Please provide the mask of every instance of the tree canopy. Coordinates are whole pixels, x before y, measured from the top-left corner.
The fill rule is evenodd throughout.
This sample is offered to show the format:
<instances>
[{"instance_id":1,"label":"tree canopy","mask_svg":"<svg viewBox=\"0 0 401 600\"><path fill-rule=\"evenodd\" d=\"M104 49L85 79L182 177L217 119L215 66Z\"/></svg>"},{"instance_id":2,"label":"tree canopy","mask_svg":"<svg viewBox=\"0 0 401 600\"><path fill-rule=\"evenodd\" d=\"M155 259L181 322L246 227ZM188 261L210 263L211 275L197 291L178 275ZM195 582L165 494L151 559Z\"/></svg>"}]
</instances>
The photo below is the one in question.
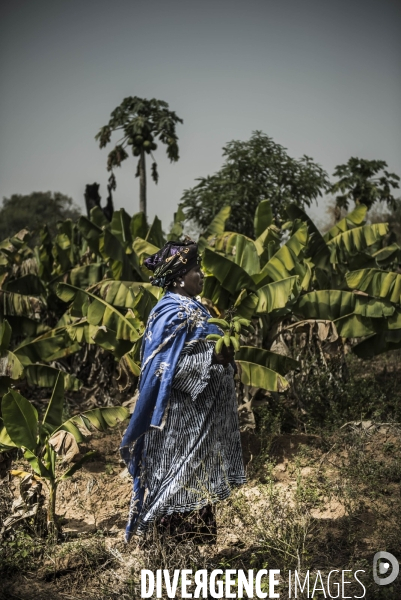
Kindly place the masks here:
<instances>
[{"instance_id":1,"label":"tree canopy","mask_svg":"<svg viewBox=\"0 0 401 600\"><path fill-rule=\"evenodd\" d=\"M14 235L22 229L27 228L34 234L46 223L52 233L56 232L56 222L70 218L74 221L80 216L81 212L78 206L76 206L71 198L59 192L49 192L33 192L27 195L14 194L9 198L3 198L3 204L0 210L0 240Z\"/></svg>"},{"instance_id":2,"label":"tree canopy","mask_svg":"<svg viewBox=\"0 0 401 600\"><path fill-rule=\"evenodd\" d=\"M226 159L221 169L212 176L198 178L199 183L192 188L184 191L181 201L187 218L204 230L221 208L225 205L231 205L231 216L227 224L228 230L239 232L251 237L253 233L253 216L257 207L262 200L269 199L276 224L288 219L285 210L290 203L294 203L301 207L309 206L329 185L327 173L307 155L297 159L291 158L284 147L274 142L272 138L256 130L248 141L233 140L223 147L223 155Z\"/></svg>"},{"instance_id":3,"label":"tree canopy","mask_svg":"<svg viewBox=\"0 0 401 600\"><path fill-rule=\"evenodd\" d=\"M146 173L145 154L150 154L153 161L151 169L152 180L157 184L159 175L153 153L157 148L155 138L166 145L166 153L172 163L179 159L178 138L176 134L176 124L184 122L173 112L168 109L169 105L164 101L153 99L149 100L136 97L126 97L121 104L112 112L108 124L102 127L95 137L99 142L100 149L104 147L111 141L111 134L116 131L121 132L122 136L108 156L107 169L111 171L122 163L128 156L126 149L130 148L134 157L138 157L136 175L140 180L140 211L146 215L147 210L146 183Z\"/></svg>"},{"instance_id":4,"label":"tree canopy","mask_svg":"<svg viewBox=\"0 0 401 600\"><path fill-rule=\"evenodd\" d=\"M385 202L391 209L396 210L397 206L396 200L391 192L391 188L395 189L399 187L400 177L394 173L391 173L386 170L387 166L387 162L380 160L369 160L351 157L346 164L338 165L335 170L334 176L340 178L337 182L333 184L331 189L332 193L337 194L336 199L336 203L339 208L344 208L348 210L350 200L357 204L365 204L369 210L376 201Z\"/></svg>"}]
</instances>

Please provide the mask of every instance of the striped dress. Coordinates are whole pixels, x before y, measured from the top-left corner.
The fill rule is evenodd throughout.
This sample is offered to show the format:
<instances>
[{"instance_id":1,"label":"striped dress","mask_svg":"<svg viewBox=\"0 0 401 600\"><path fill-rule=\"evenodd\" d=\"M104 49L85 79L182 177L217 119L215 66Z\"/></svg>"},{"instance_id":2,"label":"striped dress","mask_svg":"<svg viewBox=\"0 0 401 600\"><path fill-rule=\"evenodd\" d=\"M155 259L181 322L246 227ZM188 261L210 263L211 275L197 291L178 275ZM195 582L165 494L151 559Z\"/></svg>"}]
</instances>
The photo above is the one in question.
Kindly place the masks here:
<instances>
[{"instance_id":1,"label":"striped dress","mask_svg":"<svg viewBox=\"0 0 401 600\"><path fill-rule=\"evenodd\" d=\"M141 477L146 489L145 498L137 522L137 535L143 535L154 522L165 516L197 510L228 497L233 487L243 484L246 480L244 470L238 421L236 397L232 367L212 364L214 343L198 338L185 344L175 370L168 405L161 428L149 428L145 435Z\"/></svg>"}]
</instances>

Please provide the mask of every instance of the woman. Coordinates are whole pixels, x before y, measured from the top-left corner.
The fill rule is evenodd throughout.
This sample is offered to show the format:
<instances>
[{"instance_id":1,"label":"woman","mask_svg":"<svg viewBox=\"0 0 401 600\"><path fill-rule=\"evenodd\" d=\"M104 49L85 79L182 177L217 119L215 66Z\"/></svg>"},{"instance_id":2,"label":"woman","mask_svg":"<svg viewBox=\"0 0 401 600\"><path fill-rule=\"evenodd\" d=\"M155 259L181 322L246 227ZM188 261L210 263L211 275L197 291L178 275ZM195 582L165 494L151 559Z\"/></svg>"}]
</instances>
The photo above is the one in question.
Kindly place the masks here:
<instances>
[{"instance_id":1,"label":"woman","mask_svg":"<svg viewBox=\"0 0 401 600\"><path fill-rule=\"evenodd\" d=\"M201 270L197 246L194 242L169 242L158 252L144 262L153 273L152 284L162 287L167 292L150 313L144 335L141 353L142 368L139 384L139 396L129 425L122 440L121 453L133 478L133 492L126 534L127 542L134 533L144 535L154 523L183 538L187 537L188 528L215 537L215 523L212 505L230 494L231 488L245 482L237 414L237 407L232 367L233 355L227 348L219 356L214 353L215 343L204 339L210 333L221 333L216 326L208 323L210 313L195 297L202 292L204 275Z\"/></svg>"}]
</instances>

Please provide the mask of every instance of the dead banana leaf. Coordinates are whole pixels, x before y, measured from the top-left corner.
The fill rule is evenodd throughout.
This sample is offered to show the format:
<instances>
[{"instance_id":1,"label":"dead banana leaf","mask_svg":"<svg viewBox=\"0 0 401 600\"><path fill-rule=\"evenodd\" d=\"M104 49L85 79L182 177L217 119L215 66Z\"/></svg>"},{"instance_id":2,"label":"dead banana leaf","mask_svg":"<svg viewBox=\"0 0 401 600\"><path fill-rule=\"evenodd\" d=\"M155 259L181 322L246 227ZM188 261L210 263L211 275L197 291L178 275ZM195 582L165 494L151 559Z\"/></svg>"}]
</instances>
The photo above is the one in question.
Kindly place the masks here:
<instances>
[{"instance_id":1,"label":"dead banana leaf","mask_svg":"<svg viewBox=\"0 0 401 600\"><path fill-rule=\"evenodd\" d=\"M49 443L57 453L63 457L63 462L70 462L74 456L79 453L79 448L77 443L73 435L69 431L60 430L53 435L49 440Z\"/></svg>"}]
</instances>

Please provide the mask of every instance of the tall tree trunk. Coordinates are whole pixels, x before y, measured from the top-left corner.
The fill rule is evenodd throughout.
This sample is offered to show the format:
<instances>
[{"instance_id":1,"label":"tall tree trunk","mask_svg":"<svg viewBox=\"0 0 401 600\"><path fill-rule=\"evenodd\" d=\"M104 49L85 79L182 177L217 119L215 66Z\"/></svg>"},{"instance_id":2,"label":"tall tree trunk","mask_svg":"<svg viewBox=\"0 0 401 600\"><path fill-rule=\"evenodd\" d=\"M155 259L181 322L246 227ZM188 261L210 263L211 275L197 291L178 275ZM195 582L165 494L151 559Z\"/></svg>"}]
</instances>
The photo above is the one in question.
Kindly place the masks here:
<instances>
[{"instance_id":1,"label":"tall tree trunk","mask_svg":"<svg viewBox=\"0 0 401 600\"><path fill-rule=\"evenodd\" d=\"M144 213L146 219L147 214L146 199L146 173L145 152L143 148L141 150L141 154L139 166L140 186L140 206L139 210Z\"/></svg>"}]
</instances>

